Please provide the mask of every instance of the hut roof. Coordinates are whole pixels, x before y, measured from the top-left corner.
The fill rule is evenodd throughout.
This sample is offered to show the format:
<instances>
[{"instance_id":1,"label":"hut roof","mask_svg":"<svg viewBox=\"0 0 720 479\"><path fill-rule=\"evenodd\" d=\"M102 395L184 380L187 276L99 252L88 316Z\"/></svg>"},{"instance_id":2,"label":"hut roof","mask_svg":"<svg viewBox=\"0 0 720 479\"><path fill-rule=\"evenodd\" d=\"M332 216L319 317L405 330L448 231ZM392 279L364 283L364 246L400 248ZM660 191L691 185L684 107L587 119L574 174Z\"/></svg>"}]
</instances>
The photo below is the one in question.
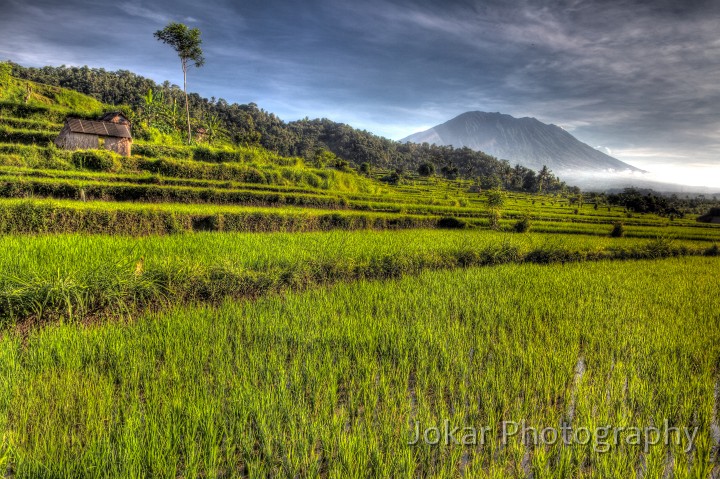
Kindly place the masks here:
<instances>
[{"instance_id":1,"label":"hut roof","mask_svg":"<svg viewBox=\"0 0 720 479\"><path fill-rule=\"evenodd\" d=\"M96 121L84 120L73 118L69 118L67 122L71 132L76 133L83 133L104 136L124 138L131 138L130 129L129 131L128 125L101 121Z\"/></svg>"},{"instance_id":2,"label":"hut roof","mask_svg":"<svg viewBox=\"0 0 720 479\"><path fill-rule=\"evenodd\" d=\"M102 121L129 125L131 123L124 114L120 111L113 111L105 114L97 120Z\"/></svg>"}]
</instances>

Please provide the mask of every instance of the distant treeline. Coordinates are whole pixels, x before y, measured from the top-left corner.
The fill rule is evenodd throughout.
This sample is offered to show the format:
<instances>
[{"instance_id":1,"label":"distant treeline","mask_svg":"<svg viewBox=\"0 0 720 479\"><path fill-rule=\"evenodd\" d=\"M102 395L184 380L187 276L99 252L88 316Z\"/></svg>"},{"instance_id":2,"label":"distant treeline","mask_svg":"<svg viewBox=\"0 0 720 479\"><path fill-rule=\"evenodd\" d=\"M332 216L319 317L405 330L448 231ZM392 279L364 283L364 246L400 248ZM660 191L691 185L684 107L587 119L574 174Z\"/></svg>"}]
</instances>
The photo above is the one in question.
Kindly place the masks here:
<instances>
[{"instance_id":1,"label":"distant treeline","mask_svg":"<svg viewBox=\"0 0 720 479\"><path fill-rule=\"evenodd\" d=\"M500 187L516 191L558 191L566 189L566 185L545 168L539 173L519 165L513 166L508 162L468 148L400 143L326 119L306 119L287 123L253 103L246 104L228 103L225 99L203 98L196 94L190 94L191 115L196 118L220 118L226 138L236 144L261 146L282 156L299 156L318 166L334 161L345 161L364 171L377 168L396 171L394 179L409 171L416 172L423 165L431 164L433 173L449 178L475 179L483 188ZM54 67L28 68L13 63L13 76L41 83L72 89L91 96L105 103L119 105L126 104L139 111L146 107L148 91L160 92L164 102L182 102L182 89L166 81L162 85L126 70L111 72L105 70L85 67Z\"/></svg>"},{"instance_id":2,"label":"distant treeline","mask_svg":"<svg viewBox=\"0 0 720 479\"><path fill-rule=\"evenodd\" d=\"M708 207L718 205L717 197L707 198L703 194L693 198L688 197L682 198L675 194L669 195L664 195L649 189L625 188L622 192L616 193L612 193L605 196L608 204L622 206L633 212L640 213L654 213L662 216L675 217L683 217L685 213L692 213L699 214L705 211Z\"/></svg>"}]
</instances>

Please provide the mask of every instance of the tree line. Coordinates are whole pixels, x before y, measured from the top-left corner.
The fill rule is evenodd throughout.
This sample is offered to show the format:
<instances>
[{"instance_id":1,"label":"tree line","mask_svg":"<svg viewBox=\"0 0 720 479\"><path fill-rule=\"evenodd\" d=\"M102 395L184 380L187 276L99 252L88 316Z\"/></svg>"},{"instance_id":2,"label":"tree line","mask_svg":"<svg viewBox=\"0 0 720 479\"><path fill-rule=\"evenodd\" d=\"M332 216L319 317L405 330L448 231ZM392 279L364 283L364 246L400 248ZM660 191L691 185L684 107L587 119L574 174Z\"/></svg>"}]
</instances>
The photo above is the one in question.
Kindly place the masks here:
<instances>
[{"instance_id":1,"label":"tree line","mask_svg":"<svg viewBox=\"0 0 720 479\"><path fill-rule=\"evenodd\" d=\"M692 198L688 196L683 198L676 194L667 195L656 192L650 189L631 188L604 195L608 204L622 206L628 210L637 213L653 213L661 216L674 217L683 217L685 213L696 214L702 214L712 207L718 208L718 196L707 197L703 195L698 195Z\"/></svg>"}]
</instances>

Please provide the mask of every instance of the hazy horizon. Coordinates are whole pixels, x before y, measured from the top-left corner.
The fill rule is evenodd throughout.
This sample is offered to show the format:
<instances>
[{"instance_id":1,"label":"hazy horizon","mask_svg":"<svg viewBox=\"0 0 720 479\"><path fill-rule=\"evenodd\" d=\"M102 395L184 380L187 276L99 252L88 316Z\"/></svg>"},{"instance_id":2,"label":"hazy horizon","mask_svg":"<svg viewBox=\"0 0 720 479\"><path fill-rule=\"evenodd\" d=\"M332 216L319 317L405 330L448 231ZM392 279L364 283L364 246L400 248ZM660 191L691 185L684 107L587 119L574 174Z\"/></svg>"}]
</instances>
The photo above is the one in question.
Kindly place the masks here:
<instances>
[{"instance_id":1,"label":"hazy horizon","mask_svg":"<svg viewBox=\"0 0 720 479\"><path fill-rule=\"evenodd\" d=\"M512 5L499 1L346 1L312 0L301 4L285 0L272 0L258 4L225 0L204 2L136 1L101 2L32 0L8 0L0 24L0 57L28 66L86 65L111 70L126 69L160 82L167 80L180 85L183 79L175 53L154 39L152 33L173 19L201 29L207 65L189 73L189 91L238 103L254 103L288 121L306 117L325 117L396 140L444 122L468 110L497 111L517 117L528 116L563 127L580 140L634 166L650 171L657 180L720 188L720 83L720 35L716 34L720 4L710 1L677 2L587 1L519 2Z\"/></svg>"}]
</instances>

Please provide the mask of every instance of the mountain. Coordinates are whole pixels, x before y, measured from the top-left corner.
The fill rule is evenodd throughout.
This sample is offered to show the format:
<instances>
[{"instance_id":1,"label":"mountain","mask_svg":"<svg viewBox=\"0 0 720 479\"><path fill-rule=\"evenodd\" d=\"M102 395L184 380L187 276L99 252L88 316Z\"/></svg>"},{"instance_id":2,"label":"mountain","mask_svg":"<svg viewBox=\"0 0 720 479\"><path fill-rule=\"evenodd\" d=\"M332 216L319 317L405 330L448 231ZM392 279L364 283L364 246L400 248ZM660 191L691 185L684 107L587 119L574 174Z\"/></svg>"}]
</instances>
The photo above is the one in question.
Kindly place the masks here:
<instances>
[{"instance_id":1,"label":"mountain","mask_svg":"<svg viewBox=\"0 0 720 479\"><path fill-rule=\"evenodd\" d=\"M413 134L400 141L404 142L423 143L461 147L468 147L523 166L537 170L546 165L557 174L571 177L586 173L627 171L643 173L643 171L597 150L573 137L570 133L555 125L543 123L534 118L515 118L506 114L475 111L462 114L447 122L425 131Z\"/></svg>"}]
</instances>

